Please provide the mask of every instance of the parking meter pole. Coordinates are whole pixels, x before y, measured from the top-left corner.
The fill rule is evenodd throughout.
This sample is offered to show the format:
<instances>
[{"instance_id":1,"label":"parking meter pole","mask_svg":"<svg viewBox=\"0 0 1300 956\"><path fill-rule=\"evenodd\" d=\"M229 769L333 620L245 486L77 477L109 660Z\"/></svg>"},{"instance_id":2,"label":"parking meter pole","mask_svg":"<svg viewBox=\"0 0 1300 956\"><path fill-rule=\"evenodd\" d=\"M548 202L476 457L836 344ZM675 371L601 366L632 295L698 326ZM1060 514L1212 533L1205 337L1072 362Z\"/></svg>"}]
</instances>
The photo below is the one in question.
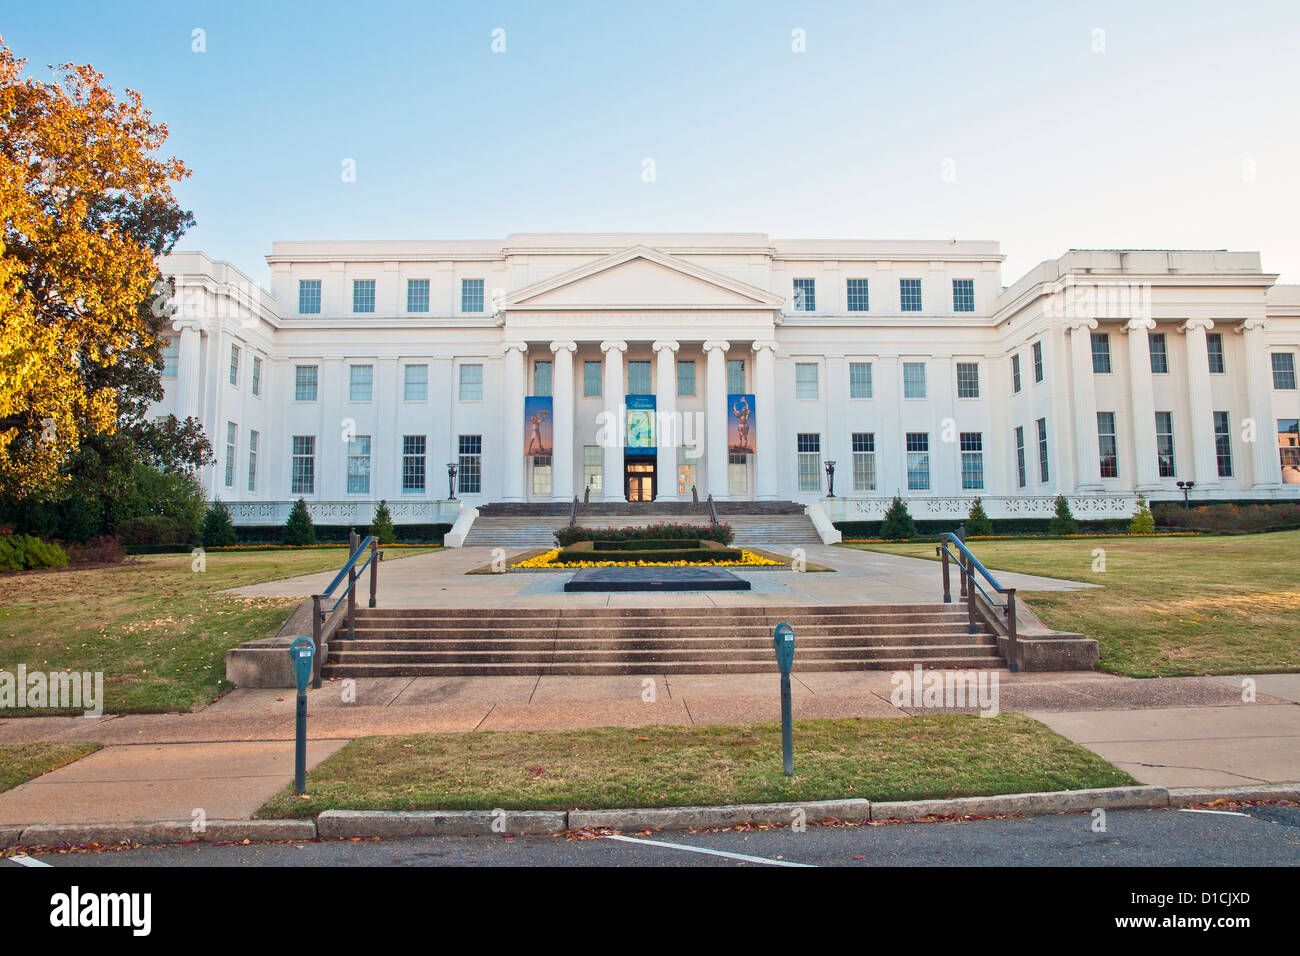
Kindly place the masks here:
<instances>
[{"instance_id":1,"label":"parking meter pole","mask_svg":"<svg viewBox=\"0 0 1300 956\"><path fill-rule=\"evenodd\" d=\"M775 628L773 641L778 664L781 674L782 743L783 773L788 776L793 774L792 729L792 718L790 673L792 668L795 648L795 635L792 626L786 622L782 622Z\"/></svg>"},{"instance_id":2,"label":"parking meter pole","mask_svg":"<svg viewBox=\"0 0 1300 956\"><path fill-rule=\"evenodd\" d=\"M311 638L297 637L289 648L297 691L296 706L295 751L295 770L294 785L295 793L305 794L306 759L307 703L307 689L312 680L316 645Z\"/></svg>"}]
</instances>

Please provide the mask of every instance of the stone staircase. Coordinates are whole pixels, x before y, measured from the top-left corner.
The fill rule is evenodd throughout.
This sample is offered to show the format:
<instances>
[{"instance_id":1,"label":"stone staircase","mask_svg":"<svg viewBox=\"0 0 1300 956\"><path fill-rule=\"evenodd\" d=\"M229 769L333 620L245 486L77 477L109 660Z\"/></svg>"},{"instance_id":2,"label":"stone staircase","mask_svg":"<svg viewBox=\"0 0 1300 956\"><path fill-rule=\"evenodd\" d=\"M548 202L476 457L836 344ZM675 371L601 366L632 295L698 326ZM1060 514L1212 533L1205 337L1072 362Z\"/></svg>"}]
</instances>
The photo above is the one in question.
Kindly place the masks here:
<instances>
[{"instance_id":1,"label":"stone staircase","mask_svg":"<svg viewBox=\"0 0 1300 956\"><path fill-rule=\"evenodd\" d=\"M1003 666L992 632L969 634L966 613L960 605L919 604L907 605L759 607L405 609L359 609L354 640L343 629L330 644L323 675L332 678L398 676L587 675L775 672L772 628L787 620L797 632L795 671L897 670L919 665L934 668L993 668Z\"/></svg>"},{"instance_id":2,"label":"stone staircase","mask_svg":"<svg viewBox=\"0 0 1300 956\"><path fill-rule=\"evenodd\" d=\"M810 519L804 515L775 514L771 515L720 515L719 520L732 526L734 537L733 544L740 546L763 547L788 551L791 547L821 544L821 539Z\"/></svg>"}]
</instances>

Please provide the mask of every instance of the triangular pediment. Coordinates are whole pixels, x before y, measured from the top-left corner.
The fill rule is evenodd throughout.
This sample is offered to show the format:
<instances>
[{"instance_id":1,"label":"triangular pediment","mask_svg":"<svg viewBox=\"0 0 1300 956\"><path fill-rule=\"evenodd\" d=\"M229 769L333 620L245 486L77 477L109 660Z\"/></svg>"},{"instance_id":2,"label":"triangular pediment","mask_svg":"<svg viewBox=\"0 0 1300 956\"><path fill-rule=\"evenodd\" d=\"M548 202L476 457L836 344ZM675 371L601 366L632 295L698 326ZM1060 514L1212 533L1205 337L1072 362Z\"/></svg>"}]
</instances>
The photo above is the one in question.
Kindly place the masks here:
<instances>
[{"instance_id":1,"label":"triangular pediment","mask_svg":"<svg viewBox=\"0 0 1300 956\"><path fill-rule=\"evenodd\" d=\"M529 286L506 297L502 308L550 310L577 309L774 309L783 306L780 297L759 288L648 247L636 246Z\"/></svg>"}]
</instances>

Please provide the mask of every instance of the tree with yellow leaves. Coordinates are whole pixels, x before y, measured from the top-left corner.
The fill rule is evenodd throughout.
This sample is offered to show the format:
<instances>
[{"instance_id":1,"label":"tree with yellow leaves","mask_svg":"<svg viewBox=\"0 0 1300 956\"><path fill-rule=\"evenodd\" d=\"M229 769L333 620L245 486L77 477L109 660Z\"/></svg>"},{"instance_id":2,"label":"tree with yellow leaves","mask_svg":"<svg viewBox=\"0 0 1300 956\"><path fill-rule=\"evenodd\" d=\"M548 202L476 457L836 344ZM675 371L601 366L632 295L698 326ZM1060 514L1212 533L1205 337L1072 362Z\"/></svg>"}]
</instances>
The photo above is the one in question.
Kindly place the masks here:
<instances>
[{"instance_id":1,"label":"tree with yellow leaves","mask_svg":"<svg viewBox=\"0 0 1300 956\"><path fill-rule=\"evenodd\" d=\"M159 277L155 257L169 250L192 218L175 204L171 185L189 175L181 161L157 155L167 136L165 124L155 123L136 92L126 90L120 100L89 65L62 64L49 82L21 76L27 62L14 56L0 39L0 315L0 503L52 498L66 481L65 466L87 439L117 431L128 403L138 419L140 391L128 370L151 369L156 390L159 322L150 320L149 298Z\"/></svg>"}]
</instances>

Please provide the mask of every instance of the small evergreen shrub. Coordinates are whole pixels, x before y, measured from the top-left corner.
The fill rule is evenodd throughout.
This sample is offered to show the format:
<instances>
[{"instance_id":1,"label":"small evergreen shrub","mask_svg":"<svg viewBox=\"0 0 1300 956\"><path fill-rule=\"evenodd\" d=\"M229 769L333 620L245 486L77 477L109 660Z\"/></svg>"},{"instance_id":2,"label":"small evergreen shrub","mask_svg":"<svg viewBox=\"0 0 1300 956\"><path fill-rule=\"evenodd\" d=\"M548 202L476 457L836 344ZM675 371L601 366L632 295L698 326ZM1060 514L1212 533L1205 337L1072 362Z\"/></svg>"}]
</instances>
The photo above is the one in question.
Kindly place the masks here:
<instances>
[{"instance_id":1,"label":"small evergreen shrub","mask_svg":"<svg viewBox=\"0 0 1300 956\"><path fill-rule=\"evenodd\" d=\"M1143 495L1139 494L1137 500L1136 510L1130 521L1128 533L1136 535L1154 535L1155 525L1154 517Z\"/></svg>"},{"instance_id":2,"label":"small evergreen shrub","mask_svg":"<svg viewBox=\"0 0 1300 956\"><path fill-rule=\"evenodd\" d=\"M44 541L37 537L29 535L0 535L0 572L62 567L68 566L69 561L67 553L57 543Z\"/></svg>"},{"instance_id":3,"label":"small evergreen shrub","mask_svg":"<svg viewBox=\"0 0 1300 956\"><path fill-rule=\"evenodd\" d=\"M208 548L234 546L238 539L228 507L218 499L213 501L205 513L202 530L203 546Z\"/></svg>"},{"instance_id":4,"label":"small evergreen shrub","mask_svg":"<svg viewBox=\"0 0 1300 956\"><path fill-rule=\"evenodd\" d=\"M1063 494L1058 494L1055 500L1055 516L1051 519L1050 532L1055 535L1065 536L1078 534L1079 530L1078 524L1071 511L1068 501Z\"/></svg>"},{"instance_id":5,"label":"small evergreen shrub","mask_svg":"<svg viewBox=\"0 0 1300 956\"><path fill-rule=\"evenodd\" d=\"M993 526L982 505L981 499L977 496L972 503L965 525L965 530L967 537L989 536L993 533Z\"/></svg>"},{"instance_id":6,"label":"small evergreen shrub","mask_svg":"<svg viewBox=\"0 0 1300 956\"><path fill-rule=\"evenodd\" d=\"M299 547L314 544L316 540L315 529L304 499L300 497L294 504L285 525L283 540L284 545Z\"/></svg>"},{"instance_id":7,"label":"small evergreen shrub","mask_svg":"<svg viewBox=\"0 0 1300 956\"><path fill-rule=\"evenodd\" d=\"M396 543L396 530L393 524L390 513L385 500L381 500L375 511L372 521L368 529L368 535L375 537L380 545Z\"/></svg>"},{"instance_id":8,"label":"small evergreen shrub","mask_svg":"<svg viewBox=\"0 0 1300 956\"><path fill-rule=\"evenodd\" d=\"M882 523L880 531L881 537L888 540L896 540L909 539L916 536L916 529L915 522L900 496L896 495L893 499Z\"/></svg>"}]
</instances>

